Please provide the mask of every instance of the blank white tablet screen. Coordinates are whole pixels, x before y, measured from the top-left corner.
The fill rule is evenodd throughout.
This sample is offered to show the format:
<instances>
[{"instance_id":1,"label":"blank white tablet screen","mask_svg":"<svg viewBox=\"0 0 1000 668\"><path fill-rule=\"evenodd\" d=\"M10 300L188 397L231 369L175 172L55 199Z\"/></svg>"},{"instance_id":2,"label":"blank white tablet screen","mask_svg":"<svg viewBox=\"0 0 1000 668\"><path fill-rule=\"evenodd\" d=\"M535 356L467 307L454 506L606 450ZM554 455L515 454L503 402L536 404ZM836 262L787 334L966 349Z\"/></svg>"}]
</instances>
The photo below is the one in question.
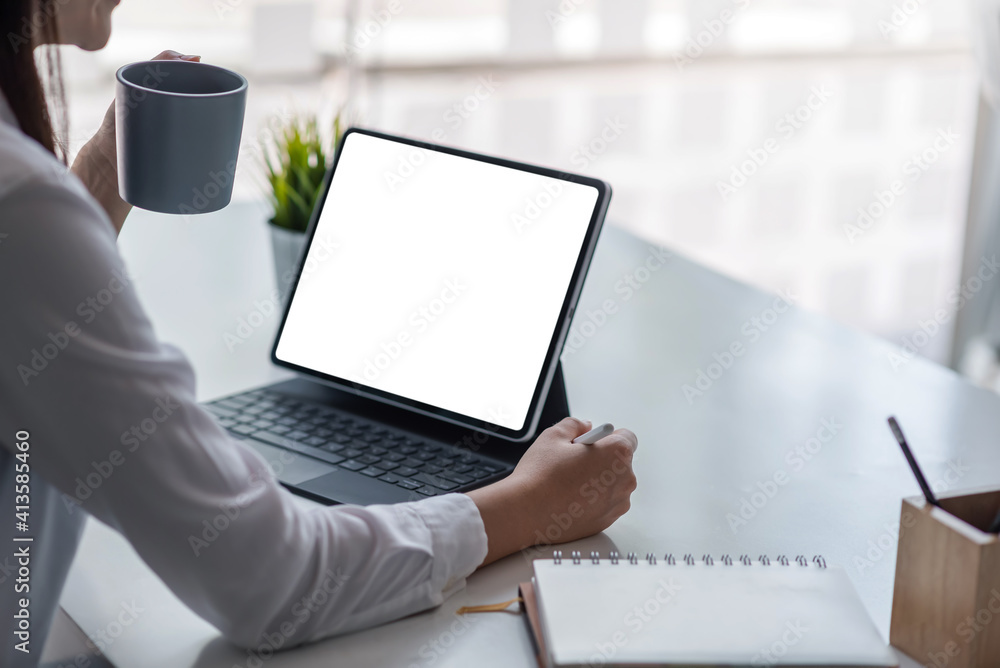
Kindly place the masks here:
<instances>
[{"instance_id":1,"label":"blank white tablet screen","mask_svg":"<svg viewBox=\"0 0 1000 668\"><path fill-rule=\"evenodd\" d=\"M595 188L353 132L347 137L276 352L280 360L395 395L511 429L521 430L599 194Z\"/></svg>"}]
</instances>

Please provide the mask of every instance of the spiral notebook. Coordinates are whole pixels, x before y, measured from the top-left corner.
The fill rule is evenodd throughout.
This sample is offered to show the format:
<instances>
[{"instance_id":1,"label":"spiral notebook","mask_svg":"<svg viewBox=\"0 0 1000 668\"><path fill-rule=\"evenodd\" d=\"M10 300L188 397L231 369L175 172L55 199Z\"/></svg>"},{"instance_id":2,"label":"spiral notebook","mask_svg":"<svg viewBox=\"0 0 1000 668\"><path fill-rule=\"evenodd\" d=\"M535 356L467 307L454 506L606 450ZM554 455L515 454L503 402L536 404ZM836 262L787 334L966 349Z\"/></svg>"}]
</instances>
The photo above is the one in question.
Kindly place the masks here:
<instances>
[{"instance_id":1,"label":"spiral notebook","mask_svg":"<svg viewBox=\"0 0 1000 668\"><path fill-rule=\"evenodd\" d=\"M575 552L567 558L557 551L551 560L535 560L533 582L522 585L522 599L537 643L540 663L562 668L597 665L632 666L748 666L888 668L899 665L867 613L844 570L828 567L822 558L721 557L683 558L610 554L606 559L595 553L586 558Z\"/></svg>"}]
</instances>

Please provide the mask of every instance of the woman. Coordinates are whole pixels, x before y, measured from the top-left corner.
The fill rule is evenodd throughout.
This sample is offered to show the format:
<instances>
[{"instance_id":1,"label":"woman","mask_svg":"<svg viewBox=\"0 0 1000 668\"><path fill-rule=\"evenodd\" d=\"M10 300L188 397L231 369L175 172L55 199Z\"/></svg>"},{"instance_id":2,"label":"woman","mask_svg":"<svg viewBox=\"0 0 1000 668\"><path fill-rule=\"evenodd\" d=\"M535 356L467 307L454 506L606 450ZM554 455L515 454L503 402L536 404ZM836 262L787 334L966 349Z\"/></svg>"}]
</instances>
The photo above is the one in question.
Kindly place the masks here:
<instances>
[{"instance_id":1,"label":"woman","mask_svg":"<svg viewBox=\"0 0 1000 668\"><path fill-rule=\"evenodd\" d=\"M389 621L440 604L477 568L530 545L574 504L581 509L561 538L570 541L605 529L627 510L636 481L630 467L636 436L622 429L591 447L570 442L591 425L571 417L544 431L508 478L476 491L391 506L304 509L274 480L260 456L229 436L196 402L193 370L180 352L158 341L131 286L114 242L130 209L117 195L114 116L110 111L101 129L66 170L31 50L39 44L64 43L95 51L107 43L115 0L5 0L0 8L0 31L12 45L0 51L0 312L5 322L0 329L0 507L5 545L28 545L31 574L30 594L16 587L17 559L0 565L1 665L37 662L86 512L120 531L179 598L235 643L254 648L279 636L284 647ZM120 462L109 461L128 429L158 411L169 414L139 449ZM209 547L193 550L189 539L223 509L236 507L240 513ZM28 645L19 644L17 612L30 596L31 633ZM581 486L614 472L614 483L583 499ZM29 506L28 531L19 534L10 518L17 505ZM301 606L321 589L328 593L325 604ZM12 543L14 536L34 535L33 543ZM160 58L198 59L166 51ZM96 294L112 296L91 308Z\"/></svg>"}]
</instances>

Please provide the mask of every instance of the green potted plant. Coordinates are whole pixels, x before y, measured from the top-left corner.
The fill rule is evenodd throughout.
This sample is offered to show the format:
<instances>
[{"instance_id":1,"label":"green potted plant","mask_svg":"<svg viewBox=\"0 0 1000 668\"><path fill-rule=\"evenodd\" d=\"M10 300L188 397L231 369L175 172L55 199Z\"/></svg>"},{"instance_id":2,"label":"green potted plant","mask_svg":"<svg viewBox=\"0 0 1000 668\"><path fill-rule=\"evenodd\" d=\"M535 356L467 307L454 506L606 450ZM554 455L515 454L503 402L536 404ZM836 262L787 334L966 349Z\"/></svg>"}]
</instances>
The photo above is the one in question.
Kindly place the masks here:
<instances>
[{"instance_id":1,"label":"green potted plant","mask_svg":"<svg viewBox=\"0 0 1000 668\"><path fill-rule=\"evenodd\" d=\"M339 145L343 130L342 114L338 113L334 120L329 145L322 135L317 117L297 115L287 122L275 136L272 143L263 153L267 193L273 213L269 221L276 276L280 298L284 301L294 281L294 275L304 248L305 236L315 205L323 187L325 175ZM328 153L326 146L333 146Z\"/></svg>"}]
</instances>

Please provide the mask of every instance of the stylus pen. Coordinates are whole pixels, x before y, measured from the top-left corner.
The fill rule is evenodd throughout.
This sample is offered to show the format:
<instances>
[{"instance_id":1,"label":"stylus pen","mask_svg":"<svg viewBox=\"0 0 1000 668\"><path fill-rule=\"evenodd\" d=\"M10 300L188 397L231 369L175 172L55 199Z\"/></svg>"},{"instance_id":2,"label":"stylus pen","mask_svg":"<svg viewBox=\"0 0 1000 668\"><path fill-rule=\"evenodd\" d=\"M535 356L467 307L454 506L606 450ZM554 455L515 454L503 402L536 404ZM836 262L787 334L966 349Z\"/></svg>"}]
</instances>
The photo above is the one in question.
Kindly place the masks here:
<instances>
[{"instance_id":1,"label":"stylus pen","mask_svg":"<svg viewBox=\"0 0 1000 668\"><path fill-rule=\"evenodd\" d=\"M888 422L894 436L899 444L910 467L928 503L931 505L940 507L938 502L919 466L907 442L895 417L889 417Z\"/></svg>"},{"instance_id":2,"label":"stylus pen","mask_svg":"<svg viewBox=\"0 0 1000 668\"><path fill-rule=\"evenodd\" d=\"M614 426L610 423L604 423L581 435L575 438L572 442L575 443L590 445L611 434L614 430Z\"/></svg>"}]
</instances>

